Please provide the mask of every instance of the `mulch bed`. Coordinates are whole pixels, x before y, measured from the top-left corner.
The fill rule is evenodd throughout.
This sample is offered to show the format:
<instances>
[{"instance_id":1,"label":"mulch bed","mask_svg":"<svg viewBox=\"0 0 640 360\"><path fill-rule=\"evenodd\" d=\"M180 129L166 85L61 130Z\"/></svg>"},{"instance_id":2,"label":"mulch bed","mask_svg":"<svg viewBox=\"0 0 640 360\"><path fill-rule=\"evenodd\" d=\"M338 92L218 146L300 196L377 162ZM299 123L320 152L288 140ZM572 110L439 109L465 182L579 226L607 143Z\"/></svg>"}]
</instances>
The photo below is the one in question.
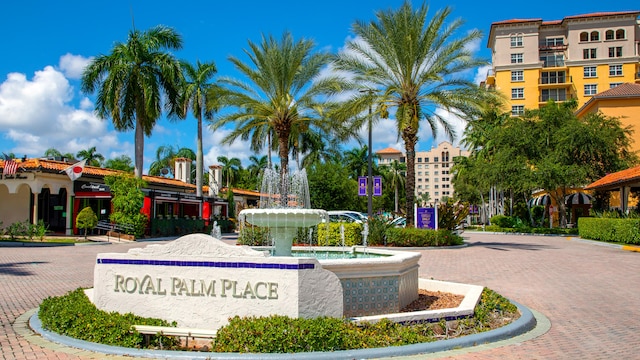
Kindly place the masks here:
<instances>
[{"instance_id":1,"label":"mulch bed","mask_svg":"<svg viewBox=\"0 0 640 360\"><path fill-rule=\"evenodd\" d=\"M453 308L458 307L464 298L464 295L459 295L437 291L437 292L419 289L419 297L410 304L401 310L401 312L408 312L426 310L432 310Z\"/></svg>"}]
</instances>

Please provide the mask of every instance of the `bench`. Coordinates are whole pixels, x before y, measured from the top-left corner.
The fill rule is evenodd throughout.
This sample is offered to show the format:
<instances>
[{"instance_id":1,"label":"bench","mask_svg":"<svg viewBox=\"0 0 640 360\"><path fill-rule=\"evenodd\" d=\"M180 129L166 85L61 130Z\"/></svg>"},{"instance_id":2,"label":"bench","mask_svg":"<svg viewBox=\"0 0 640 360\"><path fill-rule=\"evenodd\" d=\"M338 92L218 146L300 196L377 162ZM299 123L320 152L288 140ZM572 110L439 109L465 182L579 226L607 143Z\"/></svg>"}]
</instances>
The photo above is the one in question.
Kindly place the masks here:
<instances>
[{"instance_id":1,"label":"bench","mask_svg":"<svg viewBox=\"0 0 640 360\"><path fill-rule=\"evenodd\" d=\"M143 325L132 325L132 328L145 337L145 345L149 346L150 336L153 335L174 336L183 337L187 340L185 346L188 347L189 342L189 338L196 339L214 339L216 334L216 330L207 329L185 328ZM160 346L162 349L162 345L160 342Z\"/></svg>"}]
</instances>

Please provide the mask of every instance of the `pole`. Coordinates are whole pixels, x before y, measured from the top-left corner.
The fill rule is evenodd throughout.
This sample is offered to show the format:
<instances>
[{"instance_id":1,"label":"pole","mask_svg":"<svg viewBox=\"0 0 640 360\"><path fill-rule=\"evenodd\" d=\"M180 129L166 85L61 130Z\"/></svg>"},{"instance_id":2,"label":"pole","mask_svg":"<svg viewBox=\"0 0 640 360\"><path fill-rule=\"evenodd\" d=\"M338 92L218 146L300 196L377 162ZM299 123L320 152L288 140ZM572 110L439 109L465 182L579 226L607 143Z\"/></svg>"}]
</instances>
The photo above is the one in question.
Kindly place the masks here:
<instances>
[{"instance_id":1,"label":"pole","mask_svg":"<svg viewBox=\"0 0 640 360\"><path fill-rule=\"evenodd\" d=\"M368 218L371 219L372 217L372 191L373 187L372 186L373 182L372 173L372 123L371 116L372 112L371 103L369 106L368 133L368 175L367 184L368 190L367 188L368 200Z\"/></svg>"}]
</instances>

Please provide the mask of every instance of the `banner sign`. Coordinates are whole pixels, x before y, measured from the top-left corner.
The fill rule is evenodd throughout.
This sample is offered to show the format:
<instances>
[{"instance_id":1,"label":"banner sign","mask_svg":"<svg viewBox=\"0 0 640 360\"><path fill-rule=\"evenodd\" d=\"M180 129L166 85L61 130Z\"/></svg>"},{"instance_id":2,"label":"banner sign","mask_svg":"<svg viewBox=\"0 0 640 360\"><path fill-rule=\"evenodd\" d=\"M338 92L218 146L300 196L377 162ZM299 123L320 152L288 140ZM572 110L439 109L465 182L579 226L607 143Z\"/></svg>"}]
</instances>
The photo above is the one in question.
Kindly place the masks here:
<instances>
[{"instance_id":1,"label":"banner sign","mask_svg":"<svg viewBox=\"0 0 640 360\"><path fill-rule=\"evenodd\" d=\"M381 196L382 194L382 180L381 176L376 176L374 177L373 178L373 196Z\"/></svg>"},{"instance_id":2,"label":"banner sign","mask_svg":"<svg viewBox=\"0 0 640 360\"><path fill-rule=\"evenodd\" d=\"M358 195L361 196L366 196L367 194L367 178L365 177L358 177Z\"/></svg>"},{"instance_id":3,"label":"banner sign","mask_svg":"<svg viewBox=\"0 0 640 360\"><path fill-rule=\"evenodd\" d=\"M436 208L417 208L416 212L417 216L416 227L421 228L436 229L437 222L436 213Z\"/></svg>"}]
</instances>

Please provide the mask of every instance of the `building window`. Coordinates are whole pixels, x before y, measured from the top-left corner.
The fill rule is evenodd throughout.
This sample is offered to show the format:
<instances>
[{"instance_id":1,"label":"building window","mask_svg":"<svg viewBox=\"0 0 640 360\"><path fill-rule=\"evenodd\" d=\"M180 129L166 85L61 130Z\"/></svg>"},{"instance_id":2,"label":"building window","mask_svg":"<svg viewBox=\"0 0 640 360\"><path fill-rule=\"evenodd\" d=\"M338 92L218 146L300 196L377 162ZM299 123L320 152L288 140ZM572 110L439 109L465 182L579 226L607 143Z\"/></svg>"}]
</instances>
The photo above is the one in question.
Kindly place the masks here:
<instances>
[{"instance_id":1,"label":"building window","mask_svg":"<svg viewBox=\"0 0 640 360\"><path fill-rule=\"evenodd\" d=\"M521 35L513 35L510 37L511 47L522 47L523 45L523 36Z\"/></svg>"},{"instance_id":2,"label":"building window","mask_svg":"<svg viewBox=\"0 0 640 360\"><path fill-rule=\"evenodd\" d=\"M434 189L438 189L439 187L440 186L436 184L435 186L434 184Z\"/></svg>"},{"instance_id":3,"label":"building window","mask_svg":"<svg viewBox=\"0 0 640 360\"><path fill-rule=\"evenodd\" d=\"M617 83L610 83L610 88L614 88L623 84L619 82Z\"/></svg>"},{"instance_id":4,"label":"building window","mask_svg":"<svg viewBox=\"0 0 640 360\"><path fill-rule=\"evenodd\" d=\"M622 47L609 47L608 49L610 58L617 57L622 57Z\"/></svg>"},{"instance_id":5,"label":"building window","mask_svg":"<svg viewBox=\"0 0 640 360\"><path fill-rule=\"evenodd\" d=\"M430 168L429 167L429 165L427 164L423 167L426 169Z\"/></svg>"},{"instance_id":6,"label":"building window","mask_svg":"<svg viewBox=\"0 0 640 360\"><path fill-rule=\"evenodd\" d=\"M563 71L552 71L550 72L542 72L541 81L542 84L553 84L564 83L565 81L565 72Z\"/></svg>"},{"instance_id":7,"label":"building window","mask_svg":"<svg viewBox=\"0 0 640 360\"><path fill-rule=\"evenodd\" d=\"M609 68L609 75L612 76L623 76L622 65L618 64L620 65L610 65Z\"/></svg>"},{"instance_id":8,"label":"building window","mask_svg":"<svg viewBox=\"0 0 640 360\"><path fill-rule=\"evenodd\" d=\"M438 175L438 171L435 171L434 174L436 177Z\"/></svg>"},{"instance_id":9,"label":"building window","mask_svg":"<svg viewBox=\"0 0 640 360\"><path fill-rule=\"evenodd\" d=\"M524 105L513 105L512 108L511 112L512 116L520 116L524 114Z\"/></svg>"},{"instance_id":10,"label":"building window","mask_svg":"<svg viewBox=\"0 0 640 360\"><path fill-rule=\"evenodd\" d=\"M524 97L524 88L513 88L512 91L511 98L514 99L523 99Z\"/></svg>"},{"instance_id":11,"label":"building window","mask_svg":"<svg viewBox=\"0 0 640 360\"><path fill-rule=\"evenodd\" d=\"M612 30L607 30L605 33L605 40L613 40L614 38L614 31Z\"/></svg>"},{"instance_id":12,"label":"building window","mask_svg":"<svg viewBox=\"0 0 640 360\"><path fill-rule=\"evenodd\" d=\"M417 160L418 163L422 162L422 158L418 157Z\"/></svg>"},{"instance_id":13,"label":"building window","mask_svg":"<svg viewBox=\"0 0 640 360\"><path fill-rule=\"evenodd\" d=\"M590 41L599 41L599 32L597 31L592 31L590 35Z\"/></svg>"},{"instance_id":14,"label":"building window","mask_svg":"<svg viewBox=\"0 0 640 360\"><path fill-rule=\"evenodd\" d=\"M511 54L511 62L512 64L517 63L523 63L523 55L522 53L519 53L515 54Z\"/></svg>"},{"instance_id":15,"label":"building window","mask_svg":"<svg viewBox=\"0 0 640 360\"><path fill-rule=\"evenodd\" d=\"M616 32L616 39L618 40L625 39L625 30L623 29L618 29Z\"/></svg>"},{"instance_id":16,"label":"building window","mask_svg":"<svg viewBox=\"0 0 640 360\"><path fill-rule=\"evenodd\" d=\"M428 163L429 162L429 158L428 157L424 158L425 160L424 161ZM428 168L428 165L427 166Z\"/></svg>"},{"instance_id":17,"label":"building window","mask_svg":"<svg viewBox=\"0 0 640 360\"><path fill-rule=\"evenodd\" d=\"M583 59L595 59L597 54L596 50L597 50L596 48L593 48L589 49L583 49Z\"/></svg>"},{"instance_id":18,"label":"building window","mask_svg":"<svg viewBox=\"0 0 640 360\"><path fill-rule=\"evenodd\" d=\"M543 61L543 67L555 67L564 66L564 55L562 54L548 54L540 57L540 60Z\"/></svg>"},{"instance_id":19,"label":"building window","mask_svg":"<svg viewBox=\"0 0 640 360\"><path fill-rule=\"evenodd\" d=\"M549 100L560 101L565 101L566 99L566 89L543 89L541 92L541 102L545 102Z\"/></svg>"},{"instance_id":20,"label":"building window","mask_svg":"<svg viewBox=\"0 0 640 360\"><path fill-rule=\"evenodd\" d=\"M511 81L514 82L520 82L524 81L523 72L522 70L517 70L519 71L511 71Z\"/></svg>"},{"instance_id":21,"label":"building window","mask_svg":"<svg viewBox=\"0 0 640 360\"><path fill-rule=\"evenodd\" d=\"M584 95L587 96L592 96L597 94L597 84L585 84L584 87Z\"/></svg>"},{"instance_id":22,"label":"building window","mask_svg":"<svg viewBox=\"0 0 640 360\"><path fill-rule=\"evenodd\" d=\"M581 32L580 35L580 42L587 42L589 36L587 32Z\"/></svg>"},{"instance_id":23,"label":"building window","mask_svg":"<svg viewBox=\"0 0 640 360\"><path fill-rule=\"evenodd\" d=\"M420 176L422 175L422 173L420 170L417 175Z\"/></svg>"},{"instance_id":24,"label":"building window","mask_svg":"<svg viewBox=\"0 0 640 360\"><path fill-rule=\"evenodd\" d=\"M559 38L549 38L545 39L545 46L548 47L562 46L564 42L562 37L557 37Z\"/></svg>"},{"instance_id":25,"label":"building window","mask_svg":"<svg viewBox=\"0 0 640 360\"><path fill-rule=\"evenodd\" d=\"M597 77L597 70L596 66L585 66L584 69L584 78L593 78Z\"/></svg>"},{"instance_id":26,"label":"building window","mask_svg":"<svg viewBox=\"0 0 640 360\"><path fill-rule=\"evenodd\" d=\"M422 165L417 165L418 170L419 169L422 169Z\"/></svg>"},{"instance_id":27,"label":"building window","mask_svg":"<svg viewBox=\"0 0 640 360\"><path fill-rule=\"evenodd\" d=\"M438 164L434 164L434 168L437 169L438 168Z\"/></svg>"},{"instance_id":28,"label":"building window","mask_svg":"<svg viewBox=\"0 0 640 360\"><path fill-rule=\"evenodd\" d=\"M439 157L438 159L438 157L434 157L434 162L438 162Z\"/></svg>"}]
</instances>

